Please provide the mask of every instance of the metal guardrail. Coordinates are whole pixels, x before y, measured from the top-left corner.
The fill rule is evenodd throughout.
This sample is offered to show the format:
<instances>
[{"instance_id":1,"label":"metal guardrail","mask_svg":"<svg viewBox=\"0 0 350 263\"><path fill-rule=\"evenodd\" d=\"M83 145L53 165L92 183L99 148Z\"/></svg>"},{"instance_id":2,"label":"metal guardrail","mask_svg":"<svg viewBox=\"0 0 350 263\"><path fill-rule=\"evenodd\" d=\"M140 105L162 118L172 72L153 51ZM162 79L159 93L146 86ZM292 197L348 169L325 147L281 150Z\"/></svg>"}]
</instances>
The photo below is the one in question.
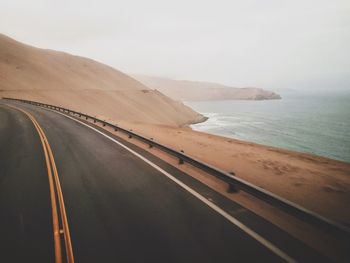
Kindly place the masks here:
<instances>
[{"instance_id":1,"label":"metal guardrail","mask_svg":"<svg viewBox=\"0 0 350 263\"><path fill-rule=\"evenodd\" d=\"M185 162L204 171L209 174L216 177L225 182L231 187L235 189L239 189L254 196L259 199L264 201L303 221L315 226L326 232L331 233L342 239L350 242L350 228L322 216L288 200L250 183L233 175L201 161L186 154L184 152L175 150L138 134L134 132L110 123L92 116L64 108L48 104L32 101L10 98L2 98L8 100L17 101L33 105L47 108L68 114L78 115L78 117L92 120L96 123L100 123L104 126L112 127L116 131L120 131L126 134L131 138L135 138L147 144L151 147L155 147L179 159L179 165Z\"/></svg>"}]
</instances>

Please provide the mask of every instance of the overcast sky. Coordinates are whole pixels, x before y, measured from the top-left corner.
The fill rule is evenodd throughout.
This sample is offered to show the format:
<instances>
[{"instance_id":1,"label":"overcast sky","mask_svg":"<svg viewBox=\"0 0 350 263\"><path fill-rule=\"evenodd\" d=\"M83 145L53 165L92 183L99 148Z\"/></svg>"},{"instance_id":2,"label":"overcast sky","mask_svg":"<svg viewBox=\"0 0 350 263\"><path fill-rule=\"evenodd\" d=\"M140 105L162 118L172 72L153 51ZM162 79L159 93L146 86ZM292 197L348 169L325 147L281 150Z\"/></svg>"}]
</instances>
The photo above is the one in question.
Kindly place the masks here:
<instances>
[{"instance_id":1,"label":"overcast sky","mask_svg":"<svg viewBox=\"0 0 350 263\"><path fill-rule=\"evenodd\" d=\"M287 88L341 87L350 89L350 0L293 0L289 1L279 0L212 0L176 0L172 1L162 0L93 1L85 0L32 0L28 1L0 0L0 32L23 42L40 47L59 50L92 58L129 73L138 73L180 79L212 81L237 86L255 86L272 89Z\"/></svg>"}]
</instances>

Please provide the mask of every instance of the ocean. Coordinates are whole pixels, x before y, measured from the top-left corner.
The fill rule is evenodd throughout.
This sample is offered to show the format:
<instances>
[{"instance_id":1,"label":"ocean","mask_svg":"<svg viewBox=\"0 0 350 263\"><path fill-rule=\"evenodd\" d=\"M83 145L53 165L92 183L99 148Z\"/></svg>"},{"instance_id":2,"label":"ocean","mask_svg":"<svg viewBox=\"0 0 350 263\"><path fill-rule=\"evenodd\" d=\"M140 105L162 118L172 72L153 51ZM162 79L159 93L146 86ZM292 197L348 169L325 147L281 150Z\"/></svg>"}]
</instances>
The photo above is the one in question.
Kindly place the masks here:
<instances>
[{"instance_id":1,"label":"ocean","mask_svg":"<svg viewBox=\"0 0 350 263\"><path fill-rule=\"evenodd\" d=\"M248 101L229 100L215 101L203 101L199 102L187 101L184 103L209 118L206 122L197 124L190 126L195 130L204 132L277 147L331 158L344 161L350 163L350 91L339 91L330 93L324 92L313 92L305 93L298 91L278 92L282 96L282 100Z\"/></svg>"}]
</instances>

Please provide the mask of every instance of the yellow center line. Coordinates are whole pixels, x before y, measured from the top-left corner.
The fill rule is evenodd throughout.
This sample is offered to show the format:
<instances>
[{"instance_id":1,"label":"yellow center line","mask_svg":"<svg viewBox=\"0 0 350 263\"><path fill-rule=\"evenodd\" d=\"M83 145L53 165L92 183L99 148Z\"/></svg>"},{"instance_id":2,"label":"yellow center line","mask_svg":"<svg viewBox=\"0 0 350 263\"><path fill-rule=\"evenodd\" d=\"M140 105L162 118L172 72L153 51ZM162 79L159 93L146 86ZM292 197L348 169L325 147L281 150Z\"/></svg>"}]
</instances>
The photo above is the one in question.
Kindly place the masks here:
<instances>
[{"instance_id":1,"label":"yellow center line","mask_svg":"<svg viewBox=\"0 0 350 263\"><path fill-rule=\"evenodd\" d=\"M52 151L52 150L48 141L42 129L37 122L39 128L43 135L47 146L53 170L55 183L56 183L56 187L58 196L61 215L63 228L63 232L65 241L66 252L67 256L67 260L69 263L73 263L74 261L74 257L72 247L70 234L68 222L66 212L63 196L61 187L58 174L56 165Z\"/></svg>"},{"instance_id":2,"label":"yellow center line","mask_svg":"<svg viewBox=\"0 0 350 263\"><path fill-rule=\"evenodd\" d=\"M58 217L57 204L54 187L54 183L52 177L52 173L47 149L45 145L44 139L37 126L37 125L30 116L28 116L32 121L34 125L38 132L43 148L45 156L46 164L47 167L49 184L51 201L52 210L53 228L54 235L55 257L55 262L57 263L61 263L62 261L62 256L61 245L60 236L59 221Z\"/></svg>"},{"instance_id":3,"label":"yellow center line","mask_svg":"<svg viewBox=\"0 0 350 263\"><path fill-rule=\"evenodd\" d=\"M52 151L50 145L44 132L37 121L31 114L24 110L15 106L11 105L6 105L16 109L27 115L34 125L38 133L43 147L46 164L47 168L49 184L51 203L52 210L53 228L54 239L55 253L55 263L62 263L62 253L60 237L60 233L63 233L64 236L67 260L68 263L74 263L74 258L69 229L67 217L64 202L63 196L56 165ZM60 208L61 219L63 227L63 231L59 229L59 221L58 217L57 204L55 192L55 186L57 193L59 206Z\"/></svg>"}]
</instances>

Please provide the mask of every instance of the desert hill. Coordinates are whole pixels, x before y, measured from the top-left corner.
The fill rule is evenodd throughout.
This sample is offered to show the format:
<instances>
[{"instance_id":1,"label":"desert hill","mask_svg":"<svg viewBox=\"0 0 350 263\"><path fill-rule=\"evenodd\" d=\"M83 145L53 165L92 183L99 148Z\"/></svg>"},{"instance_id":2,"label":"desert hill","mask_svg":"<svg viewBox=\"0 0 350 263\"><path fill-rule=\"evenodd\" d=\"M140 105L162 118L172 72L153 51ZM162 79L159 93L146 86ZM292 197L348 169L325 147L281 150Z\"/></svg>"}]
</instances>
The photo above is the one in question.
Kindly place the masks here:
<instances>
[{"instance_id":1,"label":"desert hill","mask_svg":"<svg viewBox=\"0 0 350 263\"><path fill-rule=\"evenodd\" d=\"M190 100L198 101L205 100L258 100L281 99L280 95L276 94L276 93L259 88L239 88L231 87L215 83L203 82L180 80L174 80L165 78L153 77L142 75L131 75L135 78L147 86L153 89L156 89L175 100L185 101Z\"/></svg>"},{"instance_id":2,"label":"desert hill","mask_svg":"<svg viewBox=\"0 0 350 263\"><path fill-rule=\"evenodd\" d=\"M88 113L92 115L107 116L111 119L132 122L139 122L179 126L190 123L201 121L204 117L188 107L167 97L158 91L152 90L129 76L113 68L90 59L72 55L62 52L37 48L20 43L6 36L0 34L0 97L9 97L26 99L58 105Z\"/></svg>"}]
</instances>

